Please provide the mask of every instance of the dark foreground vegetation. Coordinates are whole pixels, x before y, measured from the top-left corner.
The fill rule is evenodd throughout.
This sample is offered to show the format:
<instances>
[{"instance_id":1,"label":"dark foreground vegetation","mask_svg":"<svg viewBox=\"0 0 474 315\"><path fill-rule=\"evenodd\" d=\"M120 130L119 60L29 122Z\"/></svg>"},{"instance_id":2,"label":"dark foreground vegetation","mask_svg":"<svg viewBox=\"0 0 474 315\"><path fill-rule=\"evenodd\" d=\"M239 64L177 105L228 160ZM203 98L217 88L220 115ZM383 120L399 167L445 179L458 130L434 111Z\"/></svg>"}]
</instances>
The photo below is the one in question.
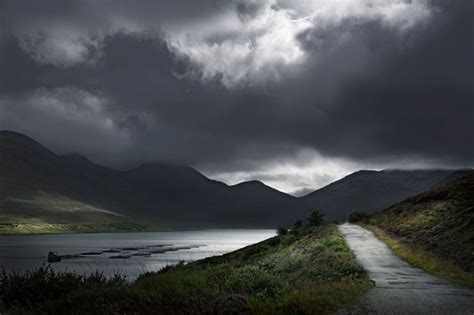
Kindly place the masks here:
<instances>
[{"instance_id":1,"label":"dark foreground vegetation","mask_svg":"<svg viewBox=\"0 0 474 315\"><path fill-rule=\"evenodd\" d=\"M300 221L295 228L286 233L226 255L166 268L159 272L145 274L132 283L128 283L120 276L108 280L99 274L85 277L68 273L56 273L47 267L42 268L24 275L3 273L0 277L0 313L23 314L33 313L38 314L111 314L150 314L245 313L308 314L329 313L344 305L357 303L359 297L371 284L363 268L357 263L342 237L333 225L323 223L302 225Z\"/></svg>"},{"instance_id":2,"label":"dark foreground vegetation","mask_svg":"<svg viewBox=\"0 0 474 315\"><path fill-rule=\"evenodd\" d=\"M371 216L358 213L351 215L350 221L363 223L368 227L394 251L410 263L427 271L466 286L474 288L474 171L464 176L432 190L407 199Z\"/></svg>"}]
</instances>

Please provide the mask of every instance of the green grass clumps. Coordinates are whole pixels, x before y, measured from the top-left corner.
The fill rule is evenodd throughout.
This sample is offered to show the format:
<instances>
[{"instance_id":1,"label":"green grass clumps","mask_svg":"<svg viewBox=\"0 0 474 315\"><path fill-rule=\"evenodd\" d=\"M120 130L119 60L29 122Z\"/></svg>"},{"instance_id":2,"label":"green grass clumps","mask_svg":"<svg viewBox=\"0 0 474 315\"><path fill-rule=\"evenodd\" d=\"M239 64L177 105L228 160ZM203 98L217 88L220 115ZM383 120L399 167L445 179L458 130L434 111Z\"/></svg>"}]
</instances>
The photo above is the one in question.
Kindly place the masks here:
<instances>
[{"instance_id":1,"label":"green grass clumps","mask_svg":"<svg viewBox=\"0 0 474 315\"><path fill-rule=\"evenodd\" d=\"M164 313L168 314L175 313L208 313L213 311L213 302L219 293L218 288L207 274L200 270L185 269L178 273L170 270L166 272L161 272L157 278L156 274L141 277L135 283L131 285L131 291L139 297L137 303L136 312L141 314L152 313Z\"/></svg>"},{"instance_id":2,"label":"green grass clumps","mask_svg":"<svg viewBox=\"0 0 474 315\"><path fill-rule=\"evenodd\" d=\"M91 278L65 274L55 274L50 271L41 271L24 276L16 275L12 278L4 274L0 299L2 303L0 312L21 313L130 313L137 314L160 313L164 314L233 313L297 314L331 313L344 305L357 303L359 297L371 285L366 273L356 261L336 227L327 223L317 226L301 226L285 234L219 257L213 257L187 264L181 264L163 269L159 272L143 274L133 283L125 283L118 278L107 281L99 275Z\"/></svg>"},{"instance_id":3,"label":"green grass clumps","mask_svg":"<svg viewBox=\"0 0 474 315\"><path fill-rule=\"evenodd\" d=\"M74 296L86 294L88 292L96 292L99 296L102 291L125 291L127 286L124 277L117 275L108 280L102 273L97 272L91 275L86 276L70 273L55 272L48 266L43 266L32 271L21 274L17 272L12 273L8 273L3 270L0 276L0 312L7 310L12 313L16 313L30 312L34 310L45 313L63 308L68 305L73 305ZM57 298L67 296L68 298Z\"/></svg>"},{"instance_id":4,"label":"green grass clumps","mask_svg":"<svg viewBox=\"0 0 474 315\"><path fill-rule=\"evenodd\" d=\"M278 295L281 291L284 285L280 279L259 265L248 265L239 269L239 271L231 273L228 276L224 277L224 281L222 285L222 290L230 292L237 292L241 294L258 296L263 297L272 297Z\"/></svg>"},{"instance_id":5,"label":"green grass clumps","mask_svg":"<svg viewBox=\"0 0 474 315\"><path fill-rule=\"evenodd\" d=\"M356 261L335 226L324 224L320 226L307 226L287 234L278 236L260 243L220 257L213 257L195 263L173 267L166 271L148 275L138 280L134 286L142 288L143 283L151 284L160 283L165 279L186 277L197 281L193 273L198 272L201 285L196 286L203 292L194 292L193 295L201 297L199 302L204 304L209 303L207 307L200 305L201 309L212 309L216 312L222 308L240 312L285 314L310 313L330 313L342 305L357 303L358 297L371 285L365 271ZM168 285L152 288L147 286L147 295L154 291L155 296L160 296L162 291L169 287L179 285L179 281L165 281ZM219 309L212 308L217 302ZM190 296L184 293L183 297Z\"/></svg>"},{"instance_id":6,"label":"green grass clumps","mask_svg":"<svg viewBox=\"0 0 474 315\"><path fill-rule=\"evenodd\" d=\"M285 306L278 313L289 314L323 314L330 313L335 310L337 305L348 305L355 304L359 298L371 285L364 279L357 279L345 278L335 282L330 282L314 286L310 285L294 291L285 296L284 300L281 304Z\"/></svg>"}]
</instances>

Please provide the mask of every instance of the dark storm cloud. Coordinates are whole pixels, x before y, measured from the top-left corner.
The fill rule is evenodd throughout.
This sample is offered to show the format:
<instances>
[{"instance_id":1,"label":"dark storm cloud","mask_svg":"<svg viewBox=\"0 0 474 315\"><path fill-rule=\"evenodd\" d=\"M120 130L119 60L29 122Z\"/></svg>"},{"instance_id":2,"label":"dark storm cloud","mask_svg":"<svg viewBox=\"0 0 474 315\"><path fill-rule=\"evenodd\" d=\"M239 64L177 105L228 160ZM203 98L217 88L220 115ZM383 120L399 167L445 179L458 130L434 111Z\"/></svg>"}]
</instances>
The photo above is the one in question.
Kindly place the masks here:
<instances>
[{"instance_id":1,"label":"dark storm cloud","mask_svg":"<svg viewBox=\"0 0 474 315\"><path fill-rule=\"evenodd\" d=\"M408 154L443 158L452 162L465 163L472 166L474 155L474 138L473 39L473 8L471 3L456 2L437 7L442 11L436 15L436 23L428 27L422 32L404 40L406 47L400 48L393 45L393 38L370 28L368 34L378 34L378 38L369 38L374 47L384 47L383 40L392 39L389 49L380 51L381 56L374 56L382 61L374 74L367 76L360 74L346 82L335 103L331 108L330 113L340 123L329 130L330 133L338 133L336 129L344 129L340 134L344 139L339 149L337 143L328 144L328 153L336 154L343 149L354 157L367 159L384 155L401 156Z\"/></svg>"},{"instance_id":2,"label":"dark storm cloud","mask_svg":"<svg viewBox=\"0 0 474 315\"><path fill-rule=\"evenodd\" d=\"M309 149L328 157L336 157L367 164L400 166L400 160L417 159L436 165L472 166L474 162L473 61L473 10L471 1L421 3L419 17L406 17L417 10L387 18L368 10L340 19L303 16L298 10L284 11L293 2L224 2L219 1L147 2L131 5L127 2L67 1L32 2L8 1L5 20L7 35L0 37L0 127L25 132L61 152L80 151L98 161L124 167L148 161L161 160L193 164L211 172L256 170L276 161L293 161L303 166L307 161L297 159L298 151ZM280 174L261 173L256 177L282 180ZM275 39L279 41L279 49L267 48ZM264 30L279 26L282 34ZM423 8L428 8L430 16L425 18Z\"/></svg>"}]
</instances>

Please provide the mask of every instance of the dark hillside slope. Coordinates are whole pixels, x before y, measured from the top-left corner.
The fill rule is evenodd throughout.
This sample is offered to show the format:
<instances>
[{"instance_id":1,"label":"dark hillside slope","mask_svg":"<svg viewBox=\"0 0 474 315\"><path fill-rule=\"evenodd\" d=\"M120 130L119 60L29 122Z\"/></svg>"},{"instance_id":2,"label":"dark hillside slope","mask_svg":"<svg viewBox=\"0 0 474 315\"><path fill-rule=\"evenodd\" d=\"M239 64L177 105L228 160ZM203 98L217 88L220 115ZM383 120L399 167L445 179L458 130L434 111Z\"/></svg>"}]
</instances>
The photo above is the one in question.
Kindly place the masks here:
<instances>
[{"instance_id":1,"label":"dark hillside slope","mask_svg":"<svg viewBox=\"0 0 474 315\"><path fill-rule=\"evenodd\" d=\"M468 174L447 183L427 192L409 198L373 215L368 219L368 223L379 227L383 230L405 243L416 245L436 256L454 263L465 271L474 274L474 171Z\"/></svg>"},{"instance_id":2,"label":"dark hillside slope","mask_svg":"<svg viewBox=\"0 0 474 315\"><path fill-rule=\"evenodd\" d=\"M120 178L118 173L99 166L78 155L61 156L57 155L35 141L21 134L8 131L0 131L0 232L49 232L94 231L98 226L102 230L114 230L116 225L127 229L134 224L125 224L129 219L121 213L117 212L113 204L106 203L107 198L106 194L108 185L103 185L102 191L95 189L105 182L114 182L120 186Z\"/></svg>"},{"instance_id":3,"label":"dark hillside slope","mask_svg":"<svg viewBox=\"0 0 474 315\"><path fill-rule=\"evenodd\" d=\"M166 222L171 227L273 227L294 222L304 212L304 207L298 199L275 190L258 182L250 182L235 186L231 186L209 179L191 167L158 163L150 163L128 171L119 171L98 165L77 154L61 156L54 153L35 141L21 134L8 131L0 131L0 223L19 218L33 218L49 223L101 222L111 219L133 220L159 226ZM91 211L102 218L91 216Z\"/></svg>"},{"instance_id":4,"label":"dark hillside slope","mask_svg":"<svg viewBox=\"0 0 474 315\"><path fill-rule=\"evenodd\" d=\"M460 173L447 170L413 171L359 171L304 197L298 198L285 194L256 181L247 182L232 186L209 179L191 167L158 163L149 163L128 171L115 170L97 164L78 154L58 155L25 135L9 131L0 131L0 222L18 222L17 218L28 219L34 218L47 223L107 222L112 220L138 221L157 226L188 228L219 227L262 227L291 226L297 218L306 217L312 209L323 209L328 219L346 218L354 210L373 211L429 188L449 177L457 177Z\"/></svg>"},{"instance_id":5,"label":"dark hillside slope","mask_svg":"<svg viewBox=\"0 0 474 315\"><path fill-rule=\"evenodd\" d=\"M252 217L262 222L268 222L272 221L279 222L279 225L286 226L292 226L295 221L302 217L307 217L311 210L305 207L297 198L283 193L266 185L259 181L248 181L230 187L232 194L233 203L235 207L234 215ZM290 209L291 215L289 216L287 212L280 211L279 209ZM257 209L268 209L264 212Z\"/></svg>"},{"instance_id":6,"label":"dark hillside slope","mask_svg":"<svg viewBox=\"0 0 474 315\"><path fill-rule=\"evenodd\" d=\"M346 219L353 211L360 211L372 213L390 205L407 197L427 190L437 185L446 181L463 175L467 171L451 170L385 170L381 171L359 171L347 176L316 191L301 198L305 205L311 208L318 208L323 210L329 219Z\"/></svg>"},{"instance_id":7,"label":"dark hillside slope","mask_svg":"<svg viewBox=\"0 0 474 315\"><path fill-rule=\"evenodd\" d=\"M260 182L247 182L232 186L209 179L191 167L155 163L144 165L123 174L134 187L141 187L135 191L135 200L139 200L141 206L138 211L147 217L154 216L158 212L161 216L171 220L179 218L180 222L190 226L235 226L250 227L254 226L271 227L296 220L302 212L303 206L297 199L269 187Z\"/></svg>"}]
</instances>

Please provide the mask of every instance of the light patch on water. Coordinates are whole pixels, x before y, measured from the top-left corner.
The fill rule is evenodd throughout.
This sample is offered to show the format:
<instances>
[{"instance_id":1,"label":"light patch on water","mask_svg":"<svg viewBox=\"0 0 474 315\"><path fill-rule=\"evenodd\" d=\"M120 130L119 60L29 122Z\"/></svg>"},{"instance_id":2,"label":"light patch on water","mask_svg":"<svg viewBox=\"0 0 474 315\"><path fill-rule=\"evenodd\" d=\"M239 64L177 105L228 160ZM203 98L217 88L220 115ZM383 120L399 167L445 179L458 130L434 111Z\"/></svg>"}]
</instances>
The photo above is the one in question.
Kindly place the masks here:
<instances>
[{"instance_id":1,"label":"light patch on water","mask_svg":"<svg viewBox=\"0 0 474 315\"><path fill-rule=\"evenodd\" d=\"M36 268L47 262L47 255L49 251L57 251L63 258L61 262L50 264L55 271L71 271L83 274L89 274L99 270L109 277L117 273L127 276L128 280L132 280L145 272L157 271L168 265L174 265L181 261L188 262L212 256L221 255L267 239L275 235L275 230L262 230L252 229L232 230L205 230L160 232L120 233L71 234L51 235L0 235L0 265L8 270L17 270L22 272Z\"/></svg>"}]
</instances>

